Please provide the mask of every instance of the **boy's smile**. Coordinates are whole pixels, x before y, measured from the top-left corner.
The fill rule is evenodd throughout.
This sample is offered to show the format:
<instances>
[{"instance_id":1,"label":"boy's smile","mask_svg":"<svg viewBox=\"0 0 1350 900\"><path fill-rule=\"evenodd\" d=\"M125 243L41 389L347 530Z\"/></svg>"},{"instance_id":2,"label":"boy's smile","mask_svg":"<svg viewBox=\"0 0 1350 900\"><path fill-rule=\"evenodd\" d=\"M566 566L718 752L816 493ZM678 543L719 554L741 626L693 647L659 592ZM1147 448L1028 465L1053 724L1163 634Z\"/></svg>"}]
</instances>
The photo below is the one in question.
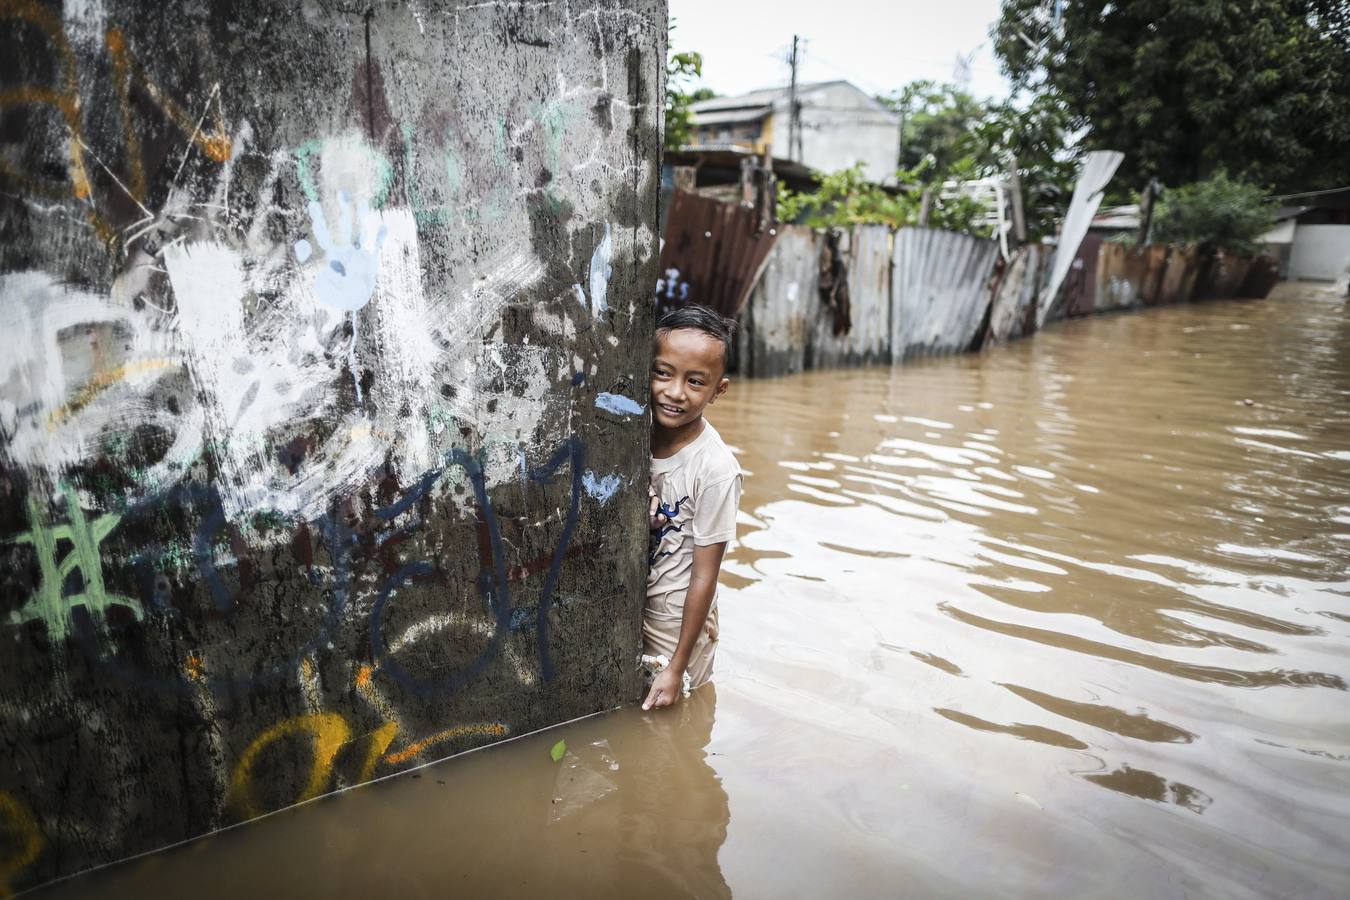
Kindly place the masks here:
<instances>
[{"instance_id":1,"label":"boy's smile","mask_svg":"<svg viewBox=\"0 0 1350 900\"><path fill-rule=\"evenodd\" d=\"M683 328L671 330L657 337L651 380L651 403L654 422L658 428L677 430L697 423L706 407L727 389L729 381L725 376L724 347L718 339L698 330Z\"/></svg>"}]
</instances>

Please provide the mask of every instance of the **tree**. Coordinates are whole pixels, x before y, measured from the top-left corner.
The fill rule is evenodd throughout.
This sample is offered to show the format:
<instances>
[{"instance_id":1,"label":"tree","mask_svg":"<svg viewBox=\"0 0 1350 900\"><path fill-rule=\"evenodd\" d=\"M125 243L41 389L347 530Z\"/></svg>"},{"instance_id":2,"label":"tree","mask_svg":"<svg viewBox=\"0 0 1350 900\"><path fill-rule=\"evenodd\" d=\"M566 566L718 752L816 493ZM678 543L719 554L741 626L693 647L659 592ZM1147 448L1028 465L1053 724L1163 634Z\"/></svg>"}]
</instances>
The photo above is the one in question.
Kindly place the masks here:
<instances>
[{"instance_id":1,"label":"tree","mask_svg":"<svg viewBox=\"0 0 1350 900\"><path fill-rule=\"evenodd\" d=\"M691 93L686 89L690 83L702 75L702 55L696 52L687 51L678 53L670 53L667 64L667 75L665 97L665 125L664 148L668 150L677 150L691 141L692 133L690 105L700 99L707 99L713 93L705 88L701 88Z\"/></svg>"},{"instance_id":2,"label":"tree","mask_svg":"<svg viewBox=\"0 0 1350 900\"><path fill-rule=\"evenodd\" d=\"M980 203L967 196L941 198L940 190L944 176L954 173L958 178L967 173L959 168L945 173L936 173L931 160L925 160L915 169L898 171L897 176L904 188L899 191L887 190L865 178L862 164L823 176L816 191L794 192L783 186L778 189L778 220L816 227L837 227L858 224L884 224L896 228L917 223L925 191L930 195L929 223L931 227L974 234L983 237L990 237L990 229L974 223L986 213Z\"/></svg>"},{"instance_id":3,"label":"tree","mask_svg":"<svg viewBox=\"0 0 1350 900\"><path fill-rule=\"evenodd\" d=\"M991 105L983 119L975 125L969 140L981 148L980 155L997 162L981 174L988 175L1008 173L1015 161L1021 187L1028 236L1032 241L1054 234L1067 207L1077 178L1082 149L1071 129L1069 112L1062 98L1052 90L1044 90L1022 106L1009 100Z\"/></svg>"},{"instance_id":4,"label":"tree","mask_svg":"<svg viewBox=\"0 0 1350 900\"><path fill-rule=\"evenodd\" d=\"M1209 179L1166 191L1155 208L1152 232L1156 241L1167 243L1191 243L1199 245L1202 251L1222 250L1239 255L1251 256L1261 252L1260 237L1273 226L1272 211L1261 188L1228 177L1225 171L1221 170Z\"/></svg>"},{"instance_id":5,"label":"tree","mask_svg":"<svg viewBox=\"0 0 1350 900\"><path fill-rule=\"evenodd\" d=\"M1077 161L1082 152L1075 142L1066 105L1053 90L1044 90L1025 103L981 101L959 87L922 80L912 82L888 97L877 98L904 116L901 157L903 169L914 170L928 161L938 181L1007 176L1015 161L1021 183L1029 236L1034 239L1053 233L1068 201L1077 173Z\"/></svg>"},{"instance_id":6,"label":"tree","mask_svg":"<svg viewBox=\"0 0 1350 900\"><path fill-rule=\"evenodd\" d=\"M1120 175L1137 187L1153 175L1169 185L1198 181L1223 168L1241 178L1273 189L1292 190L1340 186L1350 182L1350 4L1340 0L1083 0L1068 4L1035 0L1003 0L1001 17L991 31L1002 67L1017 89L1054 90L1065 99L1072 129L1082 129L1086 149L1116 149L1126 154Z\"/></svg>"},{"instance_id":7,"label":"tree","mask_svg":"<svg viewBox=\"0 0 1350 900\"><path fill-rule=\"evenodd\" d=\"M876 98L902 116L899 168L912 169L929 157L938 170L947 170L960 159L979 151L970 139L972 129L988 115L989 105L955 85L937 83L930 80L916 80L890 95Z\"/></svg>"}]
</instances>

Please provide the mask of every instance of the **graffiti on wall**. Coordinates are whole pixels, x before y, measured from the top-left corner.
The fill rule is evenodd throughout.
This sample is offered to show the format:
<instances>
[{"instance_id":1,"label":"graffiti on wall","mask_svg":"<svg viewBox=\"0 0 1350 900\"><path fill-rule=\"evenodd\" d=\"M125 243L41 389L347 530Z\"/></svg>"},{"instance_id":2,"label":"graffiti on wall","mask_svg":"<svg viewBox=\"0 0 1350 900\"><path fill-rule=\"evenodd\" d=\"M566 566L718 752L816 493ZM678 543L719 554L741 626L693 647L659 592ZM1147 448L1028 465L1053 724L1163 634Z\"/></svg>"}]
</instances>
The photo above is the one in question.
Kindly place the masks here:
<instances>
[{"instance_id":1,"label":"graffiti on wall","mask_svg":"<svg viewBox=\"0 0 1350 900\"><path fill-rule=\"evenodd\" d=\"M558 635L569 621L607 624L638 583L615 512L641 474L643 357L656 246L646 218L654 218L657 90L639 71L665 29L656 8L531 9L525 18L490 6L462 9L443 23L356 17L365 47L335 38L306 52L348 66L316 77L339 102L303 104L310 86L245 85L204 36L193 53L164 54L122 3L80 11L23 0L0 4L19 62L0 87L0 215L6 229L0 310L0 493L11 501L0 515L2 733L15 747L41 732L54 741L0 780L0 893L165 844L548 723L550 703L566 718L614 702L628 671L603 634ZM484 97L462 99L434 84L394 93L377 47L384 26L391 44L459 47L456 76L507 28L530 63L552 74L522 95L483 72L473 77ZM50 786L79 766L117 773L122 795L110 805L90 778L87 795L45 806ZM252 48L260 81L296 36ZM300 111L282 122L261 111L270 90L300 92L277 101ZM159 786L151 776L169 745L182 783Z\"/></svg>"}]
</instances>

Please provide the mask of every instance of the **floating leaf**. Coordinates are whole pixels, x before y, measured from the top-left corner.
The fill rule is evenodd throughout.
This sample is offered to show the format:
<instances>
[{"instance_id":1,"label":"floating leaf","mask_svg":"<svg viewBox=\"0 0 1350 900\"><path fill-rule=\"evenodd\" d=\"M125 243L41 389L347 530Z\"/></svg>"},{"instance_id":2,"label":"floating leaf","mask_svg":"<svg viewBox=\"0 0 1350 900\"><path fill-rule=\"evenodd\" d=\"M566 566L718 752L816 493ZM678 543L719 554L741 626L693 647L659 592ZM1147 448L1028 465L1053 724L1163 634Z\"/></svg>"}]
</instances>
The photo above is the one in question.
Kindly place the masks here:
<instances>
[{"instance_id":1,"label":"floating leaf","mask_svg":"<svg viewBox=\"0 0 1350 900\"><path fill-rule=\"evenodd\" d=\"M550 756L555 763L562 759L566 752L566 744L565 740L560 740L551 747Z\"/></svg>"}]
</instances>

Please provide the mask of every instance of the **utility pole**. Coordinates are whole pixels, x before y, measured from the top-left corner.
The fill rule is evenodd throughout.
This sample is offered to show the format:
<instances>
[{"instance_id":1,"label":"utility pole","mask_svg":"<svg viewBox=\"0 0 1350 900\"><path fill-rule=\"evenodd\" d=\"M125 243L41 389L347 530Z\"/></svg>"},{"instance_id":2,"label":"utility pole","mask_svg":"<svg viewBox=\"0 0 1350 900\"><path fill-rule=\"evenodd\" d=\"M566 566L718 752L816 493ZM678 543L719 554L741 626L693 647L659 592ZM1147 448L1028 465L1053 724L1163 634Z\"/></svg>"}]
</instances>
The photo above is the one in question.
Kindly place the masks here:
<instances>
[{"instance_id":1,"label":"utility pole","mask_svg":"<svg viewBox=\"0 0 1350 900\"><path fill-rule=\"evenodd\" d=\"M797 95L799 53L798 49L799 37L794 34L790 59L791 75L789 93L789 126L788 155L790 159L800 162L800 126L799 107Z\"/></svg>"}]
</instances>

